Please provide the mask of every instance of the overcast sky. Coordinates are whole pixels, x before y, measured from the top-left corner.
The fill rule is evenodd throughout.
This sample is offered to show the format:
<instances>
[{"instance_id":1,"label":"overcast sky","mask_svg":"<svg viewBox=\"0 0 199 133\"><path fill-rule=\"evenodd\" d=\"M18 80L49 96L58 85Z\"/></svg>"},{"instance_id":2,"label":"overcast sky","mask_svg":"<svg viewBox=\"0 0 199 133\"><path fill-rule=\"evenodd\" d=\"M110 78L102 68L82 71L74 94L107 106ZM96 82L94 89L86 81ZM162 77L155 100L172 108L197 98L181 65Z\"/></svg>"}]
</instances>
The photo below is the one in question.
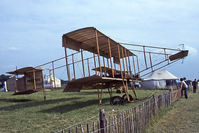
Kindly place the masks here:
<instances>
[{"instance_id":1,"label":"overcast sky","mask_svg":"<svg viewBox=\"0 0 199 133\"><path fill-rule=\"evenodd\" d=\"M110 37L119 42L135 43L139 44L150 45L174 48L180 48L179 44L185 44L185 48L190 50L189 56L185 59L183 64L180 62L167 68L165 68L178 77L186 76L190 79L199 78L198 62L199 36L199 0L117 0L36 0L1 0L0 5L0 65L0 74L14 70L16 67L35 66L60 57L64 56L64 51L62 47L61 37L65 33L84 27L95 27Z\"/></svg>"}]
</instances>

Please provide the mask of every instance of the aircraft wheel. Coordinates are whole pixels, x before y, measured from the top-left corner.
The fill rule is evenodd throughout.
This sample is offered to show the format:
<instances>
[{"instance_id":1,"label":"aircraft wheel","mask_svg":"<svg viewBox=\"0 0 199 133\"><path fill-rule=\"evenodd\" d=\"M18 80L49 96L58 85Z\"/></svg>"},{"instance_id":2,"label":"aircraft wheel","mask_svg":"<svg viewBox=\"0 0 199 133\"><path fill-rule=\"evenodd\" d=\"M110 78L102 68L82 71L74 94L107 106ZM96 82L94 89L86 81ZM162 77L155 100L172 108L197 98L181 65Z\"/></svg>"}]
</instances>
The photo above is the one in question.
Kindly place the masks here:
<instances>
[{"instance_id":1,"label":"aircraft wheel","mask_svg":"<svg viewBox=\"0 0 199 133\"><path fill-rule=\"evenodd\" d=\"M126 95L125 93L122 97L122 99L125 101L123 102L128 102L128 100L126 96ZM130 101L133 101L133 99L132 95L129 94Z\"/></svg>"},{"instance_id":2,"label":"aircraft wheel","mask_svg":"<svg viewBox=\"0 0 199 133\"><path fill-rule=\"evenodd\" d=\"M123 98L119 96L115 96L110 99L110 104L113 105L122 105L123 103Z\"/></svg>"}]
</instances>

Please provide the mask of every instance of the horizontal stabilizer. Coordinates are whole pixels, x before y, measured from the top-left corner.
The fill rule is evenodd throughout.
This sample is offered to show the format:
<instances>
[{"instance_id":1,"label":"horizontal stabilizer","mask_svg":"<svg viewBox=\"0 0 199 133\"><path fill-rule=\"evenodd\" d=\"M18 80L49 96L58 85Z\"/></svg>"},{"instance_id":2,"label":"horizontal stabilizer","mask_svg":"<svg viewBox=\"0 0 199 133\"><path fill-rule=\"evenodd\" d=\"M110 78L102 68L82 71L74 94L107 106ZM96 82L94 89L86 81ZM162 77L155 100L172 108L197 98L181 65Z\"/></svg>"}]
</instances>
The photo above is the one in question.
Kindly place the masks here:
<instances>
[{"instance_id":1,"label":"horizontal stabilizer","mask_svg":"<svg viewBox=\"0 0 199 133\"><path fill-rule=\"evenodd\" d=\"M177 59L181 59L187 56L188 54L188 50L185 50L181 51L177 53L170 56L169 57L170 61L176 60Z\"/></svg>"}]
</instances>

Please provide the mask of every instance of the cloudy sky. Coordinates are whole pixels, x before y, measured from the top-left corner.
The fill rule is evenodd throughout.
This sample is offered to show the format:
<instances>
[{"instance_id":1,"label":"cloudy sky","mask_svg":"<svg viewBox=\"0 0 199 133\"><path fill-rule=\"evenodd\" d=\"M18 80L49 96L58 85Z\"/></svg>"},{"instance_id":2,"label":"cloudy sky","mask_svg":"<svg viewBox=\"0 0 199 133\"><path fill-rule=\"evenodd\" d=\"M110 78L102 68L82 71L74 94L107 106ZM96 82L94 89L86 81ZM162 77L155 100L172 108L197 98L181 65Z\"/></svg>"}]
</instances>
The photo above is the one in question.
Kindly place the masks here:
<instances>
[{"instance_id":1,"label":"cloudy sky","mask_svg":"<svg viewBox=\"0 0 199 133\"><path fill-rule=\"evenodd\" d=\"M35 66L54 59L64 56L64 52L62 45L61 38L63 34L79 28L88 27L95 27L110 37L119 42L135 43L139 44L160 46L174 48L180 48L179 44L185 44L185 48L190 50L189 56L185 59L183 64L180 62L165 69L167 69L178 77L186 76L190 79L199 78L198 62L199 36L199 0L114 0L47 0L1 0L0 5L0 65L0 74L14 70L16 67Z\"/></svg>"}]
</instances>

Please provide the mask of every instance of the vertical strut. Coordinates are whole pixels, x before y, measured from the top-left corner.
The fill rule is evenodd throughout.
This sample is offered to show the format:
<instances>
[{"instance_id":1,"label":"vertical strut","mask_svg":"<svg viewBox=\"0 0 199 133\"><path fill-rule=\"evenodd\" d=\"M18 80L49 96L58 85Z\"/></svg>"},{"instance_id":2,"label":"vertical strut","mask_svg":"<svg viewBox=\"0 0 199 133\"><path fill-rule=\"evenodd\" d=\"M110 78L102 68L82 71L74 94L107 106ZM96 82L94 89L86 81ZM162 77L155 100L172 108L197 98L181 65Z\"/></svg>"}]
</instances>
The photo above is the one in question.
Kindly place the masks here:
<instances>
[{"instance_id":1,"label":"vertical strut","mask_svg":"<svg viewBox=\"0 0 199 133\"><path fill-rule=\"evenodd\" d=\"M99 47L98 36L97 29L96 32L96 43L98 56L98 60L100 71L100 75L102 78L102 72L100 60L100 52Z\"/></svg>"}]
</instances>

